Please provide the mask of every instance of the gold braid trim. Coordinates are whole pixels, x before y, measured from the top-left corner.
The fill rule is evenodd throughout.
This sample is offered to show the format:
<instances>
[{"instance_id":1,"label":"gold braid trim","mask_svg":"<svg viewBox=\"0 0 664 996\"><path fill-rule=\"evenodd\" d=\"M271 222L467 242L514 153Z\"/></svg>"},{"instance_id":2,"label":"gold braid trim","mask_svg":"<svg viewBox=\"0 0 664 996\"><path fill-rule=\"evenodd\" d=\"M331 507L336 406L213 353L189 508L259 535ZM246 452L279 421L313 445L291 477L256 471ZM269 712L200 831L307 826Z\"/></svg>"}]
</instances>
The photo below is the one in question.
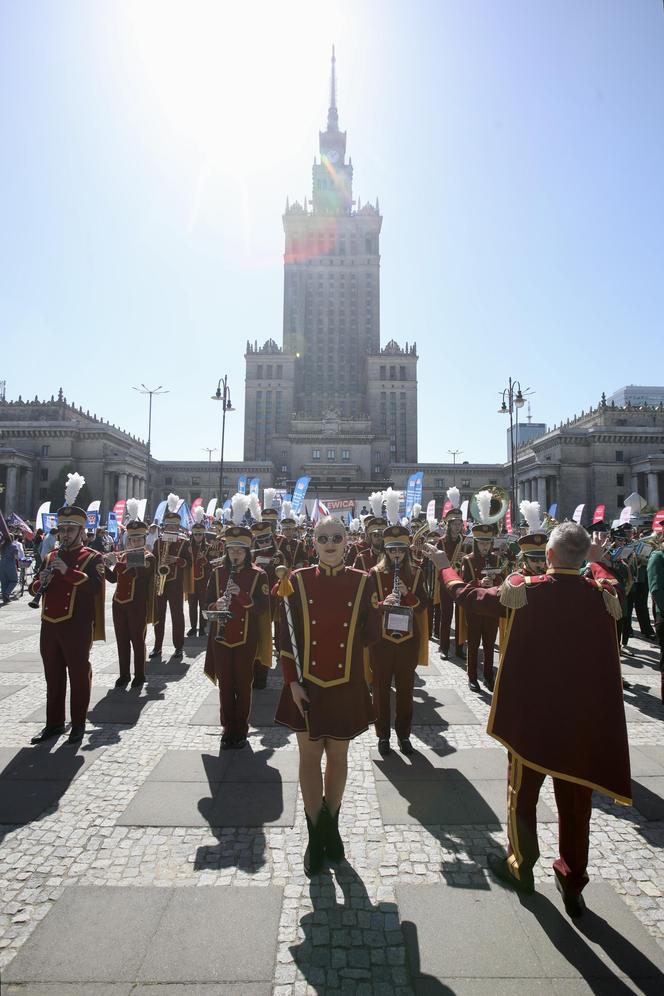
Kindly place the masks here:
<instances>
[{"instance_id":1,"label":"gold braid trim","mask_svg":"<svg viewBox=\"0 0 664 996\"><path fill-rule=\"evenodd\" d=\"M514 609L518 609L524 607L527 603L527 593L525 584L511 585L509 576L500 587L500 603L507 608Z\"/></svg>"},{"instance_id":2,"label":"gold braid trim","mask_svg":"<svg viewBox=\"0 0 664 996\"><path fill-rule=\"evenodd\" d=\"M610 589L602 586L602 594L606 610L613 619L617 620L621 619L623 614L618 595Z\"/></svg>"}]
</instances>

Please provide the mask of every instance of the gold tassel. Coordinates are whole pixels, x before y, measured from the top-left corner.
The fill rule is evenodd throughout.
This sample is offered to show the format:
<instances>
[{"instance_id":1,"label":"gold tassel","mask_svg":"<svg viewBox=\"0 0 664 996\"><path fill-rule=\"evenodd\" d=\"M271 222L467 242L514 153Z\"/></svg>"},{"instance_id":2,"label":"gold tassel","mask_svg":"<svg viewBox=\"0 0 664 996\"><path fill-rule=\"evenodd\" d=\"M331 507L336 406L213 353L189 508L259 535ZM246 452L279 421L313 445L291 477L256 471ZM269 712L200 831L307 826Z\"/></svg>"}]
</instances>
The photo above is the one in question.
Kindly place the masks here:
<instances>
[{"instance_id":1,"label":"gold tassel","mask_svg":"<svg viewBox=\"0 0 664 996\"><path fill-rule=\"evenodd\" d=\"M500 603L504 606L511 609L518 609L524 607L527 603L527 597L526 586L524 583L517 585L511 585L509 576L500 587Z\"/></svg>"},{"instance_id":2,"label":"gold tassel","mask_svg":"<svg viewBox=\"0 0 664 996\"><path fill-rule=\"evenodd\" d=\"M613 592L610 588L602 586L602 593L606 610L613 619L618 620L622 618L623 613L619 598L617 594Z\"/></svg>"}]
</instances>

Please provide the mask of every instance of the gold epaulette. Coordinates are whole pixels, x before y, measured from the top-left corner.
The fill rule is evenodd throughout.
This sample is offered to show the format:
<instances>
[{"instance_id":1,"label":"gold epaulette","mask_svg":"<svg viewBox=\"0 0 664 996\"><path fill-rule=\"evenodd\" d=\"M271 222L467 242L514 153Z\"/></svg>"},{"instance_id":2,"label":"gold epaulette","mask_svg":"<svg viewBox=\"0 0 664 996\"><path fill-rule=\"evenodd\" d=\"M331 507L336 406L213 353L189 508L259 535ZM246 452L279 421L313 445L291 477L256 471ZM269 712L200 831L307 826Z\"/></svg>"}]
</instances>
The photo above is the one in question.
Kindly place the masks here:
<instances>
[{"instance_id":1,"label":"gold epaulette","mask_svg":"<svg viewBox=\"0 0 664 996\"><path fill-rule=\"evenodd\" d=\"M521 608L527 604L526 578L522 575L518 573L512 573L505 579L500 588L500 603L507 608L514 609Z\"/></svg>"},{"instance_id":2,"label":"gold epaulette","mask_svg":"<svg viewBox=\"0 0 664 996\"><path fill-rule=\"evenodd\" d=\"M620 620L623 615L623 611L617 591L617 587L614 584L613 579L588 577L585 579L591 584L595 586L601 591L604 603L605 609L614 620Z\"/></svg>"}]
</instances>

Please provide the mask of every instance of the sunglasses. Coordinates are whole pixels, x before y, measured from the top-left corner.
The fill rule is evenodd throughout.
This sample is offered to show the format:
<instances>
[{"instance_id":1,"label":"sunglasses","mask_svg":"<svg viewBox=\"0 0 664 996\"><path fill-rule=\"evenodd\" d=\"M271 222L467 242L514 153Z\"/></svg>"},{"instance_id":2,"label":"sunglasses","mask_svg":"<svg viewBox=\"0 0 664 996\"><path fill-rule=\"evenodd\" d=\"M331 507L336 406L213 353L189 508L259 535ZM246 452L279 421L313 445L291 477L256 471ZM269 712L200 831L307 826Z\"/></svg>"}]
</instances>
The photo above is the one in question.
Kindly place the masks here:
<instances>
[{"instance_id":1,"label":"sunglasses","mask_svg":"<svg viewBox=\"0 0 664 996\"><path fill-rule=\"evenodd\" d=\"M337 545L342 543L344 540L344 536L341 534L336 534L329 536L326 534L320 534L316 536L316 541L322 545L326 545L330 543Z\"/></svg>"}]
</instances>

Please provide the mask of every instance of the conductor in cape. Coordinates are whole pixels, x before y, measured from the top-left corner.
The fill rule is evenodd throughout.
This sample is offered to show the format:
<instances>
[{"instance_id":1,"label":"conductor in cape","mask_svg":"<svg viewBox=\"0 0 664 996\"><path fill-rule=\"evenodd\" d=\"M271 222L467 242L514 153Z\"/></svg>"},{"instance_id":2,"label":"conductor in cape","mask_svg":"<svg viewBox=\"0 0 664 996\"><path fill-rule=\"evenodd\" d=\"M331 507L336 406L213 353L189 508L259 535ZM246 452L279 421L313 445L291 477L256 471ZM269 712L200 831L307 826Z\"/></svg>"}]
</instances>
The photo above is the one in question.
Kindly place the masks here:
<instances>
[{"instance_id":1,"label":"conductor in cape","mask_svg":"<svg viewBox=\"0 0 664 996\"><path fill-rule=\"evenodd\" d=\"M371 701L365 675L365 648L378 637L378 612L372 605L373 581L367 574L345 566L346 531L342 522L327 516L316 523L314 543L319 562L317 566L294 571L289 580L285 566L277 569L282 578L273 593L281 598L280 633L280 652L284 685L276 713L276 722L296 731L300 756L299 776L310 841L304 856L304 872L310 876L321 870L325 857L334 862L343 859L344 849L338 828L339 813L347 775L347 757L350 740L366 731L373 720ZM326 761L324 776L321 769L324 756Z\"/></svg>"},{"instance_id":2,"label":"conductor in cape","mask_svg":"<svg viewBox=\"0 0 664 996\"><path fill-rule=\"evenodd\" d=\"M489 853L488 864L493 874L510 888L530 894L534 891L533 868L539 856L535 808L545 776L552 776L559 818L559 856L553 863L555 878L569 916L581 916L586 908L581 893L588 881L589 832L593 789L625 805L631 804L630 766L615 620L622 612L613 585L598 572L590 579L579 574L582 564L596 553L584 528L571 522L553 528L546 547L547 572L539 576L509 575L500 587L483 588L477 582L465 583L449 565L446 554L429 545L426 553L441 571L441 581L454 601L475 613L508 618L487 732L508 749L507 857Z\"/></svg>"}]
</instances>

